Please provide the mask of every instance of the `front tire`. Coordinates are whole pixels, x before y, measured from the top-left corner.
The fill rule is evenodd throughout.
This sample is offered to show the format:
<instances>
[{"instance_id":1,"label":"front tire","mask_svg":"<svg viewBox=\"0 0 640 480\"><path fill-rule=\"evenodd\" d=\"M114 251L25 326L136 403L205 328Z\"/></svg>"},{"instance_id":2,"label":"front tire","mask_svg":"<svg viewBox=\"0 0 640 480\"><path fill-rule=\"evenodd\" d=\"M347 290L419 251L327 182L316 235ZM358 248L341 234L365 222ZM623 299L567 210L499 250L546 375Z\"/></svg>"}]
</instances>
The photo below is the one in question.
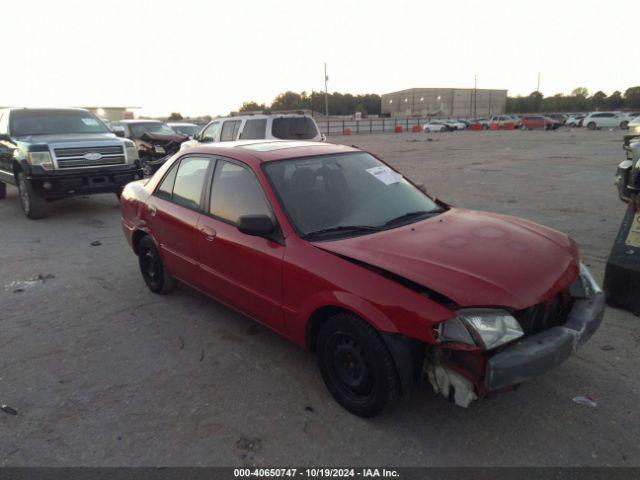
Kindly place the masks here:
<instances>
[{"instance_id":1,"label":"front tire","mask_svg":"<svg viewBox=\"0 0 640 480\"><path fill-rule=\"evenodd\" d=\"M318 336L317 347L318 365L326 387L338 403L353 414L363 417L373 417L392 407L400 397L400 382L394 361L380 335L370 324L350 313L340 313L328 319L321 327Z\"/></svg>"},{"instance_id":2,"label":"front tire","mask_svg":"<svg viewBox=\"0 0 640 480\"><path fill-rule=\"evenodd\" d=\"M33 188L30 182L25 177L24 172L19 172L17 175L19 195L22 208L25 215L30 219L40 219L46 217L48 213L48 207L46 202Z\"/></svg>"},{"instance_id":3,"label":"front tire","mask_svg":"<svg viewBox=\"0 0 640 480\"><path fill-rule=\"evenodd\" d=\"M590 122L587 126L589 130L595 130L596 128L596 123L594 122Z\"/></svg>"},{"instance_id":4,"label":"front tire","mask_svg":"<svg viewBox=\"0 0 640 480\"><path fill-rule=\"evenodd\" d=\"M175 281L166 270L154 241L147 235L141 239L138 248L139 266L144 280L147 286L153 293L162 294L170 293L175 287Z\"/></svg>"}]
</instances>

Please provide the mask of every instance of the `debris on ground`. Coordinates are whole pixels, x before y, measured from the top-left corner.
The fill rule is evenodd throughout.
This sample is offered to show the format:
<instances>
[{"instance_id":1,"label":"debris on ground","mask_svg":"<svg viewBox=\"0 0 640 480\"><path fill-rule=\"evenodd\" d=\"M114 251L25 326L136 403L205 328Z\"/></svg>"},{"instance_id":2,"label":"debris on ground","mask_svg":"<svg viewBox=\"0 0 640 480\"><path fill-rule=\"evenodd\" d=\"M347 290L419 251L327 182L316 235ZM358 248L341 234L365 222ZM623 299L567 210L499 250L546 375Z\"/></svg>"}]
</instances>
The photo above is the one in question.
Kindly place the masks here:
<instances>
[{"instance_id":1,"label":"debris on ground","mask_svg":"<svg viewBox=\"0 0 640 480\"><path fill-rule=\"evenodd\" d=\"M203 361L205 356L205 352L203 348L200 353L199 362L202 362Z\"/></svg>"},{"instance_id":2,"label":"debris on ground","mask_svg":"<svg viewBox=\"0 0 640 480\"><path fill-rule=\"evenodd\" d=\"M1 405L0 410L1 410L6 413L12 415L18 415L18 411L13 408L7 405L3 405L5 404Z\"/></svg>"},{"instance_id":3,"label":"debris on ground","mask_svg":"<svg viewBox=\"0 0 640 480\"><path fill-rule=\"evenodd\" d=\"M578 396L573 398L573 401L578 404L588 406L594 408L598 405L597 404L594 394L591 394L587 396Z\"/></svg>"},{"instance_id":4,"label":"debris on ground","mask_svg":"<svg viewBox=\"0 0 640 480\"><path fill-rule=\"evenodd\" d=\"M615 350L615 347L614 347L610 345L605 345L601 347L601 350L606 351L610 351Z\"/></svg>"},{"instance_id":5,"label":"debris on ground","mask_svg":"<svg viewBox=\"0 0 640 480\"><path fill-rule=\"evenodd\" d=\"M101 241L97 240L90 243L91 246L98 246L102 245Z\"/></svg>"},{"instance_id":6,"label":"debris on ground","mask_svg":"<svg viewBox=\"0 0 640 480\"><path fill-rule=\"evenodd\" d=\"M309 406L306 406L304 409L305 411L310 412L314 412L314 411L313 407Z\"/></svg>"},{"instance_id":7,"label":"debris on ground","mask_svg":"<svg viewBox=\"0 0 640 480\"><path fill-rule=\"evenodd\" d=\"M10 283L5 285L5 290L11 290L15 293L20 293L39 284L44 283L48 280L56 278L51 274L39 274L35 277L33 277L26 280L16 280Z\"/></svg>"},{"instance_id":8,"label":"debris on ground","mask_svg":"<svg viewBox=\"0 0 640 480\"><path fill-rule=\"evenodd\" d=\"M182 337L180 336L178 336L179 346L179 350L183 350L185 346L185 343Z\"/></svg>"}]
</instances>

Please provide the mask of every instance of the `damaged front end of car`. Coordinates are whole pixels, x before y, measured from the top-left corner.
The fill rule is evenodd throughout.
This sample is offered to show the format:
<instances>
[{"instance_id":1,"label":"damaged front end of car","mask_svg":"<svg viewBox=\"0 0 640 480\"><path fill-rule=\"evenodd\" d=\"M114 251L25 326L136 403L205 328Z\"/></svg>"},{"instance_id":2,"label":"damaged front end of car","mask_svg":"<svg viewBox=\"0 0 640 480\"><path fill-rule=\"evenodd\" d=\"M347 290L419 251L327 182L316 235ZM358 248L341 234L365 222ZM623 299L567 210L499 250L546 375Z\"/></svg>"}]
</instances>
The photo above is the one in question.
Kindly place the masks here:
<instances>
[{"instance_id":1,"label":"damaged front end of car","mask_svg":"<svg viewBox=\"0 0 640 480\"><path fill-rule=\"evenodd\" d=\"M138 153L143 165L144 170L146 175L151 175L161 167L164 162L180 150L181 144L190 138L180 134L172 135L158 134L146 132L136 141L138 149Z\"/></svg>"},{"instance_id":2,"label":"damaged front end of car","mask_svg":"<svg viewBox=\"0 0 640 480\"><path fill-rule=\"evenodd\" d=\"M491 393L509 390L555 367L564 361L592 336L602 322L605 305L604 294L586 266L580 264L580 273L569 289L539 304L520 311L510 311L506 309L468 308L458 310L452 318L441 323L436 328L438 341L437 345L429 347L425 359L425 369L428 379L434 390L459 406L466 407L473 401L484 397Z\"/></svg>"}]
</instances>

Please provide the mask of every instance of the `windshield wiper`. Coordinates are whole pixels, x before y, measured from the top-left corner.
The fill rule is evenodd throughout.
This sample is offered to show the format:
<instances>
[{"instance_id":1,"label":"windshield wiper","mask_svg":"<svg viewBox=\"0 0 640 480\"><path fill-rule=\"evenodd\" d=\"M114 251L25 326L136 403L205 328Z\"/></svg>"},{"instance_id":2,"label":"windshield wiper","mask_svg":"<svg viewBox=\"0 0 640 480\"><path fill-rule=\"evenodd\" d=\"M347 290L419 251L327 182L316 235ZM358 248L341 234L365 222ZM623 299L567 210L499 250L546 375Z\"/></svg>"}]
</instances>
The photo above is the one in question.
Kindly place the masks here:
<instances>
[{"instance_id":1,"label":"windshield wiper","mask_svg":"<svg viewBox=\"0 0 640 480\"><path fill-rule=\"evenodd\" d=\"M434 211L419 211L409 212L394 218L386 222L383 226L391 226L404 221L418 218L422 219L432 217L442 212L439 209Z\"/></svg>"},{"instance_id":2,"label":"windshield wiper","mask_svg":"<svg viewBox=\"0 0 640 480\"><path fill-rule=\"evenodd\" d=\"M330 227L307 233L304 237L307 238L313 236L335 233L346 232L360 233L367 232L377 232L383 230L379 227L372 226L366 225L339 225L337 226Z\"/></svg>"}]
</instances>

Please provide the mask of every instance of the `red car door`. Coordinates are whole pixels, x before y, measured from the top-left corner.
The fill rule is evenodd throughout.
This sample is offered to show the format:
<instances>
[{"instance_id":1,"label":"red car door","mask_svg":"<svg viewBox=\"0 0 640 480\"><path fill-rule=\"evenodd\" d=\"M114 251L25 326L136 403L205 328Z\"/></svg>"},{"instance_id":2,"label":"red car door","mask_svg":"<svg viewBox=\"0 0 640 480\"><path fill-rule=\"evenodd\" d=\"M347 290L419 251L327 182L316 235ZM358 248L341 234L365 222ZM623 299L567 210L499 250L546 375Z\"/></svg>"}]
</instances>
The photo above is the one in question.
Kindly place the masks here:
<instances>
[{"instance_id":1,"label":"red car door","mask_svg":"<svg viewBox=\"0 0 640 480\"><path fill-rule=\"evenodd\" d=\"M248 166L232 161L217 159L209 199L209 209L198 220L198 249L201 255L201 280L203 290L221 301L276 330L282 331L284 325L282 309L282 264L285 248L281 243L265 238L243 234L236 228L236 220L242 215L256 215L263 214L275 217L256 176Z\"/></svg>"},{"instance_id":2,"label":"red car door","mask_svg":"<svg viewBox=\"0 0 640 480\"><path fill-rule=\"evenodd\" d=\"M187 156L176 163L163 179L155 193L147 201L147 217L150 230L159 245L160 253L170 274L182 281L196 287L200 287L199 262L197 244L198 224L204 187L211 161L207 157Z\"/></svg>"}]
</instances>

